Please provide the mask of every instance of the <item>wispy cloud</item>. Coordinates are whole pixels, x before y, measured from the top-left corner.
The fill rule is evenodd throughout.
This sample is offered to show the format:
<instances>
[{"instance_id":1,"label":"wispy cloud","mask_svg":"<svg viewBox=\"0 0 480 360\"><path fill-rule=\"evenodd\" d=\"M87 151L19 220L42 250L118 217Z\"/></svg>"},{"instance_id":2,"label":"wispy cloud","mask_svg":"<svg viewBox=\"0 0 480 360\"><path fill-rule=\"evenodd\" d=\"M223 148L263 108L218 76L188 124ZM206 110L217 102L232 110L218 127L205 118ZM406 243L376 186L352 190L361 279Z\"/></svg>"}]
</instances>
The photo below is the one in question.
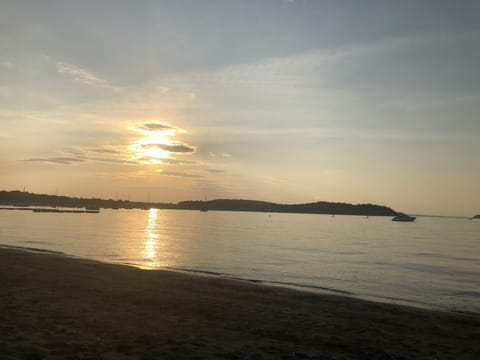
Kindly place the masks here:
<instances>
[{"instance_id":1,"label":"wispy cloud","mask_svg":"<svg viewBox=\"0 0 480 360\"><path fill-rule=\"evenodd\" d=\"M63 62L56 62L56 65L58 73L65 75L79 82L92 87L101 88L113 88L107 81L101 78L86 70L69 63Z\"/></svg>"},{"instance_id":2,"label":"wispy cloud","mask_svg":"<svg viewBox=\"0 0 480 360\"><path fill-rule=\"evenodd\" d=\"M182 165L190 165L199 164L195 161L185 160L181 159L183 160L172 158L167 158L163 159L160 159L161 162L165 164Z\"/></svg>"},{"instance_id":3,"label":"wispy cloud","mask_svg":"<svg viewBox=\"0 0 480 360\"><path fill-rule=\"evenodd\" d=\"M204 169L204 171L210 173L214 174L218 174L225 173L225 170L221 169L218 169L211 168L207 169Z\"/></svg>"},{"instance_id":4,"label":"wispy cloud","mask_svg":"<svg viewBox=\"0 0 480 360\"><path fill-rule=\"evenodd\" d=\"M87 150L94 153L111 154L120 154L121 152L119 150L106 148L91 148Z\"/></svg>"},{"instance_id":5,"label":"wispy cloud","mask_svg":"<svg viewBox=\"0 0 480 360\"><path fill-rule=\"evenodd\" d=\"M25 161L30 162L51 163L66 165L72 165L78 163L84 162L84 160L79 158L69 157L48 157L46 158L32 158L24 160Z\"/></svg>"},{"instance_id":6,"label":"wispy cloud","mask_svg":"<svg viewBox=\"0 0 480 360\"><path fill-rule=\"evenodd\" d=\"M72 152L76 157L84 160L90 162L95 162L115 164L136 165L140 163L139 161L134 161L128 158L128 154L125 150L123 146L114 147L110 146L100 146L96 147L86 147L81 149L77 151Z\"/></svg>"},{"instance_id":7,"label":"wispy cloud","mask_svg":"<svg viewBox=\"0 0 480 360\"><path fill-rule=\"evenodd\" d=\"M224 152L219 153L211 152L208 154L212 157L221 157L228 158L232 157L232 155L228 153Z\"/></svg>"},{"instance_id":8,"label":"wispy cloud","mask_svg":"<svg viewBox=\"0 0 480 360\"><path fill-rule=\"evenodd\" d=\"M171 130L175 128L167 124L159 122L148 122L150 123L145 123L141 125L138 126L138 128L142 130L153 131L160 131Z\"/></svg>"},{"instance_id":9,"label":"wispy cloud","mask_svg":"<svg viewBox=\"0 0 480 360\"><path fill-rule=\"evenodd\" d=\"M82 163L105 163L114 164L137 165L141 162L128 159L126 155L123 151L108 147L87 147L83 148L66 149L62 151L58 151L55 156L32 158L24 160L22 161L33 162L37 162L52 163L64 165L70 165Z\"/></svg>"},{"instance_id":10,"label":"wispy cloud","mask_svg":"<svg viewBox=\"0 0 480 360\"><path fill-rule=\"evenodd\" d=\"M169 170L165 170L160 172L160 175L178 177L199 178L201 177L201 175L184 172L174 171Z\"/></svg>"},{"instance_id":11,"label":"wispy cloud","mask_svg":"<svg viewBox=\"0 0 480 360\"><path fill-rule=\"evenodd\" d=\"M191 153L195 152L195 148L185 144L175 143L177 144L142 144L141 147L145 149L156 148L169 152L174 153L180 154Z\"/></svg>"},{"instance_id":12,"label":"wispy cloud","mask_svg":"<svg viewBox=\"0 0 480 360\"><path fill-rule=\"evenodd\" d=\"M14 66L11 62L7 61L0 61L0 67L3 67L9 69L13 67Z\"/></svg>"},{"instance_id":13,"label":"wispy cloud","mask_svg":"<svg viewBox=\"0 0 480 360\"><path fill-rule=\"evenodd\" d=\"M83 156L79 156L79 159L92 162L98 162L105 163L118 164L137 165L138 163L139 162L118 158L120 159L113 158L97 157Z\"/></svg>"}]
</instances>

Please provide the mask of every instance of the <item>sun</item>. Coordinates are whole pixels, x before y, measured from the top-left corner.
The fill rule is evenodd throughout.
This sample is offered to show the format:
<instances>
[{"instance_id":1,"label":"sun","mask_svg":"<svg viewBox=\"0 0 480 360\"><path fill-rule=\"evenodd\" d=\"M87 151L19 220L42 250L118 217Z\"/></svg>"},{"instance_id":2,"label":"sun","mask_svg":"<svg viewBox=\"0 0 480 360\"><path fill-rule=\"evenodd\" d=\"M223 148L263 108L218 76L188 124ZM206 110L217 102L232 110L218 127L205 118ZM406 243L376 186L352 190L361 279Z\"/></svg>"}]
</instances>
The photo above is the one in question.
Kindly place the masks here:
<instances>
[{"instance_id":1,"label":"sun","mask_svg":"<svg viewBox=\"0 0 480 360\"><path fill-rule=\"evenodd\" d=\"M169 152L162 149L161 146L164 145L170 145L174 142L169 138L169 134L164 133L160 134L154 134L148 133L144 137L134 144L134 151L136 156L146 161L156 163L161 160L170 158Z\"/></svg>"},{"instance_id":2,"label":"sun","mask_svg":"<svg viewBox=\"0 0 480 360\"><path fill-rule=\"evenodd\" d=\"M154 159L164 159L169 158L168 152L165 151L157 147L149 147L151 148L146 148L142 149L144 155L147 157Z\"/></svg>"},{"instance_id":3,"label":"sun","mask_svg":"<svg viewBox=\"0 0 480 360\"><path fill-rule=\"evenodd\" d=\"M136 123L131 126L139 135L131 145L130 150L132 160L144 164L159 164L166 163L168 159L173 159L172 155L175 153L175 149L180 146L176 140L175 142L175 137L178 132L184 132L181 129L174 127L168 123L155 121L151 121L140 124ZM179 150L182 151L181 145Z\"/></svg>"}]
</instances>

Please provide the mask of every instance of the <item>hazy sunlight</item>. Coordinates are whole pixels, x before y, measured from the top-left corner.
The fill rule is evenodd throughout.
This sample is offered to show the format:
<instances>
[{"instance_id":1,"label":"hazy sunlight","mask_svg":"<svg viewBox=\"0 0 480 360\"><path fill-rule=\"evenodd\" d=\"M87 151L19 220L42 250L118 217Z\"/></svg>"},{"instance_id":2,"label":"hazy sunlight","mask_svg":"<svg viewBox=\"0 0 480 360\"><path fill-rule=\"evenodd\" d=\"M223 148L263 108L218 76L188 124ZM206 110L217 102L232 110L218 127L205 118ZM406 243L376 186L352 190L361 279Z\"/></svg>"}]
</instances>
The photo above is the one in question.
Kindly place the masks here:
<instances>
[{"instance_id":1,"label":"hazy sunlight","mask_svg":"<svg viewBox=\"0 0 480 360\"><path fill-rule=\"evenodd\" d=\"M166 130L162 130L158 131L152 130L141 130L141 133L145 136L133 145L133 149L132 151L136 157L144 161L156 163L158 160L170 158L170 153L162 148L162 146L169 146L174 145L174 141L172 141L169 137L175 135L176 131L173 129Z\"/></svg>"}]
</instances>

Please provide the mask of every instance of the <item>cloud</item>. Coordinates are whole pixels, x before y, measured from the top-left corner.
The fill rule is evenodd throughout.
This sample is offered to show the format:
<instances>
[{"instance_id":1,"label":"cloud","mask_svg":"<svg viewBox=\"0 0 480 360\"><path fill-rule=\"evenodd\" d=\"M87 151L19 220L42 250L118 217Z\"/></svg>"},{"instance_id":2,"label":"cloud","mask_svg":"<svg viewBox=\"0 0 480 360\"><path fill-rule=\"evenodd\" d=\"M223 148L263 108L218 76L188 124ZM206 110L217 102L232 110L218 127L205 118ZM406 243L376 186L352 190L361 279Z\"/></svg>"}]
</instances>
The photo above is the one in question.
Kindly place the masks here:
<instances>
[{"instance_id":1,"label":"cloud","mask_svg":"<svg viewBox=\"0 0 480 360\"><path fill-rule=\"evenodd\" d=\"M174 129L175 128L167 124L158 122L152 122L148 123L145 123L137 127L140 129L150 131L162 131Z\"/></svg>"},{"instance_id":2,"label":"cloud","mask_svg":"<svg viewBox=\"0 0 480 360\"><path fill-rule=\"evenodd\" d=\"M182 154L195 152L195 148L185 144L175 143L177 144L142 144L141 147L146 149L153 148L157 148L168 152Z\"/></svg>"},{"instance_id":3,"label":"cloud","mask_svg":"<svg viewBox=\"0 0 480 360\"><path fill-rule=\"evenodd\" d=\"M120 154L120 151L114 149L98 148L91 148L93 149L88 149L88 151L96 153L111 154Z\"/></svg>"},{"instance_id":4,"label":"cloud","mask_svg":"<svg viewBox=\"0 0 480 360\"><path fill-rule=\"evenodd\" d=\"M221 169L215 169L211 168L213 169L204 169L205 172L216 174L225 173L225 170Z\"/></svg>"},{"instance_id":5,"label":"cloud","mask_svg":"<svg viewBox=\"0 0 480 360\"><path fill-rule=\"evenodd\" d=\"M189 164L187 165L197 164L197 162L193 161L185 160L181 160L173 158L163 158L165 159L160 159L161 162L167 164L184 165Z\"/></svg>"},{"instance_id":6,"label":"cloud","mask_svg":"<svg viewBox=\"0 0 480 360\"><path fill-rule=\"evenodd\" d=\"M199 164L195 161L183 160L172 158L160 158L148 156L143 156L136 159L140 162L150 162L166 164L175 165L192 165Z\"/></svg>"},{"instance_id":7,"label":"cloud","mask_svg":"<svg viewBox=\"0 0 480 360\"><path fill-rule=\"evenodd\" d=\"M105 158L98 157L82 156L77 157L82 160L89 161L106 163L117 164L126 164L135 165L139 163L137 162L123 159Z\"/></svg>"},{"instance_id":8,"label":"cloud","mask_svg":"<svg viewBox=\"0 0 480 360\"><path fill-rule=\"evenodd\" d=\"M209 155L212 157L221 157L228 158L232 157L232 155L228 153L225 152L219 153L210 152Z\"/></svg>"},{"instance_id":9,"label":"cloud","mask_svg":"<svg viewBox=\"0 0 480 360\"><path fill-rule=\"evenodd\" d=\"M107 147L93 147L91 148L84 148L81 152L75 151L69 151L67 152L75 156L76 158L91 162L98 162L116 164L127 164L131 165L136 164L139 162L125 159L123 152L118 150Z\"/></svg>"},{"instance_id":10,"label":"cloud","mask_svg":"<svg viewBox=\"0 0 480 360\"><path fill-rule=\"evenodd\" d=\"M11 62L7 61L0 61L0 67L3 67L9 69L13 67L13 64Z\"/></svg>"},{"instance_id":11,"label":"cloud","mask_svg":"<svg viewBox=\"0 0 480 360\"><path fill-rule=\"evenodd\" d=\"M57 72L73 78L74 80L89 86L97 88L111 88L107 81L98 77L86 70L69 63L61 62L56 62Z\"/></svg>"},{"instance_id":12,"label":"cloud","mask_svg":"<svg viewBox=\"0 0 480 360\"><path fill-rule=\"evenodd\" d=\"M182 177L195 178L199 178L201 177L200 175L182 172L166 170L163 171L159 174L162 175L167 176Z\"/></svg>"},{"instance_id":13,"label":"cloud","mask_svg":"<svg viewBox=\"0 0 480 360\"><path fill-rule=\"evenodd\" d=\"M80 158L66 157L50 157L48 158L33 158L24 160L24 161L31 162L56 163L54 164L57 164L70 165L82 162L84 162L84 160Z\"/></svg>"},{"instance_id":14,"label":"cloud","mask_svg":"<svg viewBox=\"0 0 480 360\"><path fill-rule=\"evenodd\" d=\"M65 154L74 155L75 157L82 156L83 154L83 152L74 150L64 150L63 153Z\"/></svg>"},{"instance_id":15,"label":"cloud","mask_svg":"<svg viewBox=\"0 0 480 360\"><path fill-rule=\"evenodd\" d=\"M56 156L41 158L32 158L23 161L34 162L40 162L70 165L78 163L89 163L94 162L116 164L136 165L140 162L126 159L121 151L104 147L86 147L88 148L70 149L59 151Z\"/></svg>"}]
</instances>

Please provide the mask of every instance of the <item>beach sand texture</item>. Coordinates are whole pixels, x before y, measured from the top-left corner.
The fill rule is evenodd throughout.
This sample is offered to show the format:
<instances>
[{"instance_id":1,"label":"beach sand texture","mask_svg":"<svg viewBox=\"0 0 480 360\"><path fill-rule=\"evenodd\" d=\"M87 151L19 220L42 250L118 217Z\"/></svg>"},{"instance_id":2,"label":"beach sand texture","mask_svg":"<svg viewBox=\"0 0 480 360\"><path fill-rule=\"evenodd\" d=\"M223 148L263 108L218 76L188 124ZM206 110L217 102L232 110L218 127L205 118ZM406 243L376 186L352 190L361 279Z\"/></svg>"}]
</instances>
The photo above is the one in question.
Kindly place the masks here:
<instances>
[{"instance_id":1,"label":"beach sand texture","mask_svg":"<svg viewBox=\"0 0 480 360\"><path fill-rule=\"evenodd\" d=\"M475 315L447 313L372 302L332 295L316 294L253 284L247 282L192 275L169 271L142 270L126 266L107 264L46 253L27 252L15 249L1 248L0 256L0 359L390 359L480 359L480 317Z\"/></svg>"}]
</instances>

